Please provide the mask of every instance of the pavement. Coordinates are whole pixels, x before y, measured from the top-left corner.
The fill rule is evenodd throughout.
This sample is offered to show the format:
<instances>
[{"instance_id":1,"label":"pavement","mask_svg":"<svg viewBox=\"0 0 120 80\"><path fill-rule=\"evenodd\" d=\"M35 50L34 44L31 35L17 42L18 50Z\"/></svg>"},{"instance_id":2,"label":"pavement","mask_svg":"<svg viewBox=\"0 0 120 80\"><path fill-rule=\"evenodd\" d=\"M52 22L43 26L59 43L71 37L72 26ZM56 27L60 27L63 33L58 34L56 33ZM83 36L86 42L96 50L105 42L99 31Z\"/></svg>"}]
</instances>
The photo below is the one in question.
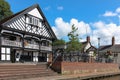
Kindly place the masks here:
<instances>
[{"instance_id":1,"label":"pavement","mask_svg":"<svg viewBox=\"0 0 120 80\"><path fill-rule=\"evenodd\" d=\"M44 77L40 77L25 79L18 79L21 80L67 80L72 79L70 80L75 79L89 79L87 78L91 79L89 78L102 77L111 76L115 75L119 75L120 73L120 71L112 72L108 71L110 72L100 72L88 73L80 74L66 75L50 76Z\"/></svg>"}]
</instances>

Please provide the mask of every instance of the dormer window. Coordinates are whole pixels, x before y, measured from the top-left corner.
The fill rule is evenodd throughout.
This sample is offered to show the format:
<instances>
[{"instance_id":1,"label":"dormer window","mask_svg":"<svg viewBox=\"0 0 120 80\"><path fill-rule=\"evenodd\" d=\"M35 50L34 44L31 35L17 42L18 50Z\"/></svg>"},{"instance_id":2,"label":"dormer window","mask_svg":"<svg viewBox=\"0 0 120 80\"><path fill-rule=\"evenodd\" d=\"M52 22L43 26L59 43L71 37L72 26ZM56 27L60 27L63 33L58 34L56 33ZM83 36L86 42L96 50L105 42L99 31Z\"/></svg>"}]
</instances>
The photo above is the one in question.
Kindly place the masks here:
<instances>
[{"instance_id":1,"label":"dormer window","mask_svg":"<svg viewBox=\"0 0 120 80\"><path fill-rule=\"evenodd\" d=\"M39 19L34 17L29 16L28 19L29 17L29 24L36 25L38 26L39 24Z\"/></svg>"}]
</instances>

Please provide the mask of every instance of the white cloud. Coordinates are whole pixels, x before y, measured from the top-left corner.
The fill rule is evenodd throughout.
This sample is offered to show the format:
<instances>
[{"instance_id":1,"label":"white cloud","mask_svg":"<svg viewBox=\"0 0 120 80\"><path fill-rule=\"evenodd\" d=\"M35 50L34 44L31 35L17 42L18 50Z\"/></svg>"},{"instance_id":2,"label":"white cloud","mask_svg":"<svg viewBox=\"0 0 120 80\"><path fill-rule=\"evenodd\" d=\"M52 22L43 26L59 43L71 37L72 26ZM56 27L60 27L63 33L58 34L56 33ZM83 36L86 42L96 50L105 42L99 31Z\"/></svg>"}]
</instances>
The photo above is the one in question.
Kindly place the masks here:
<instances>
[{"instance_id":1,"label":"white cloud","mask_svg":"<svg viewBox=\"0 0 120 80\"><path fill-rule=\"evenodd\" d=\"M119 6L116 10L116 13L120 13L120 8Z\"/></svg>"},{"instance_id":2,"label":"white cloud","mask_svg":"<svg viewBox=\"0 0 120 80\"><path fill-rule=\"evenodd\" d=\"M80 21L80 22L76 19L74 19L74 18L69 21L71 22L66 22L60 17L56 19L55 22L55 26L52 27L53 30L58 38L63 38L61 37L67 36L67 34L71 31L71 27L74 23L75 27L78 27L78 33L80 36L81 37L85 35L86 35L86 28L87 30L88 35L91 31L89 24L84 23L86 22Z\"/></svg>"},{"instance_id":3,"label":"white cloud","mask_svg":"<svg viewBox=\"0 0 120 80\"><path fill-rule=\"evenodd\" d=\"M120 7L119 7L114 11L107 11L102 15L105 17L110 17L119 16L120 14Z\"/></svg>"},{"instance_id":4,"label":"white cloud","mask_svg":"<svg viewBox=\"0 0 120 80\"><path fill-rule=\"evenodd\" d=\"M71 28L70 30L70 24L64 21L63 20L63 19L59 17L60 18L56 18L55 22L55 26L52 27L53 30L58 38L63 38L61 37L67 36L68 32L70 32Z\"/></svg>"},{"instance_id":5,"label":"white cloud","mask_svg":"<svg viewBox=\"0 0 120 80\"><path fill-rule=\"evenodd\" d=\"M63 6L58 6L57 9L59 10L63 10L64 9Z\"/></svg>"},{"instance_id":6,"label":"white cloud","mask_svg":"<svg viewBox=\"0 0 120 80\"><path fill-rule=\"evenodd\" d=\"M112 16L116 16L117 14L118 13L114 13L110 11L107 11L102 15L106 17Z\"/></svg>"},{"instance_id":7,"label":"white cloud","mask_svg":"<svg viewBox=\"0 0 120 80\"><path fill-rule=\"evenodd\" d=\"M71 22L66 22L60 17L56 19L55 22L55 26L52 27L53 30L58 38L60 39L64 37L67 37L67 35L71 30L71 26L74 24L77 28L78 26L78 32L76 32L80 34L80 38L82 38L81 42L82 41L85 41L86 39L86 32L87 30L87 34L90 35L91 39L91 43L95 46L99 45L98 44L98 36L100 39L100 44L102 45L111 44L111 40L114 35L115 37L116 42L114 43L118 44L119 43L120 45L120 35L119 37L120 31L120 26L116 25L115 23L111 23L107 24L105 22L101 21L95 22L90 24L86 23L83 21L79 21L76 19L73 18L69 21Z\"/></svg>"},{"instance_id":8,"label":"white cloud","mask_svg":"<svg viewBox=\"0 0 120 80\"><path fill-rule=\"evenodd\" d=\"M93 30L93 37L92 44L93 42L96 46L98 42L97 38L98 38L99 36L101 45L111 44L111 40L113 36L115 36L116 42L117 45L119 43L120 45L120 35L119 37L120 31L120 26L118 26L114 23L111 23L107 24L103 22L100 21L98 22L93 23L93 25L96 29ZM98 26L103 26L101 27Z\"/></svg>"}]
</instances>

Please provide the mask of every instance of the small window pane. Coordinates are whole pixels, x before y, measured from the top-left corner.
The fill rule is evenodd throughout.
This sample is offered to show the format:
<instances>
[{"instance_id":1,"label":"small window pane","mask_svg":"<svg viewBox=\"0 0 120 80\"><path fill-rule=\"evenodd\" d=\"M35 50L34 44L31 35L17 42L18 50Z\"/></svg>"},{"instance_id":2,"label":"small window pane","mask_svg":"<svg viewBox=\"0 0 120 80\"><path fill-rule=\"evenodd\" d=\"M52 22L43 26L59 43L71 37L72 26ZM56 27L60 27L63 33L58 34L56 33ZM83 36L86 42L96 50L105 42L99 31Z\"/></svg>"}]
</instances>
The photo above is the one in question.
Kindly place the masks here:
<instances>
[{"instance_id":1,"label":"small window pane","mask_svg":"<svg viewBox=\"0 0 120 80\"><path fill-rule=\"evenodd\" d=\"M6 55L7 59L5 60L10 60L10 55Z\"/></svg>"},{"instance_id":2,"label":"small window pane","mask_svg":"<svg viewBox=\"0 0 120 80\"><path fill-rule=\"evenodd\" d=\"M5 60L5 54L1 54L1 60Z\"/></svg>"},{"instance_id":3,"label":"small window pane","mask_svg":"<svg viewBox=\"0 0 120 80\"><path fill-rule=\"evenodd\" d=\"M10 54L10 48L6 48L6 54Z\"/></svg>"},{"instance_id":4,"label":"small window pane","mask_svg":"<svg viewBox=\"0 0 120 80\"><path fill-rule=\"evenodd\" d=\"M1 48L1 53L5 53L5 48Z\"/></svg>"},{"instance_id":5,"label":"small window pane","mask_svg":"<svg viewBox=\"0 0 120 80\"><path fill-rule=\"evenodd\" d=\"M36 25L36 19L34 17L34 25Z\"/></svg>"},{"instance_id":6,"label":"small window pane","mask_svg":"<svg viewBox=\"0 0 120 80\"><path fill-rule=\"evenodd\" d=\"M32 20L33 23L31 24L34 24L34 19L33 17Z\"/></svg>"},{"instance_id":7,"label":"small window pane","mask_svg":"<svg viewBox=\"0 0 120 80\"><path fill-rule=\"evenodd\" d=\"M38 18L36 21L36 25L38 25Z\"/></svg>"},{"instance_id":8,"label":"small window pane","mask_svg":"<svg viewBox=\"0 0 120 80\"><path fill-rule=\"evenodd\" d=\"M32 17L29 17L29 23L32 23Z\"/></svg>"}]
</instances>

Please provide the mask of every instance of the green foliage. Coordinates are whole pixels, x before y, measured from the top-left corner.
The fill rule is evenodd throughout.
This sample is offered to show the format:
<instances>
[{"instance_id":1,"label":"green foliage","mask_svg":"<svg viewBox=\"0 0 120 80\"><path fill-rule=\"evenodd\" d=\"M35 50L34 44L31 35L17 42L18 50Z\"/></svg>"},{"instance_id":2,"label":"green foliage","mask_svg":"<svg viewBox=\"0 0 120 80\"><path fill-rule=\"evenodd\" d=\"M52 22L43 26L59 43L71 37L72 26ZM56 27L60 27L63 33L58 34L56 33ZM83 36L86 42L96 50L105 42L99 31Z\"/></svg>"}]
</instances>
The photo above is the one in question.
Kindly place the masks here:
<instances>
[{"instance_id":1,"label":"green foliage","mask_svg":"<svg viewBox=\"0 0 120 80\"><path fill-rule=\"evenodd\" d=\"M67 49L68 52L73 51L80 51L81 47L81 44L80 44L78 36L80 36L76 33L78 29L79 28L77 28L73 25L72 24L72 28L71 32L68 33L68 36L70 41L68 42Z\"/></svg>"},{"instance_id":2,"label":"green foliage","mask_svg":"<svg viewBox=\"0 0 120 80\"><path fill-rule=\"evenodd\" d=\"M7 17L12 15L13 14L11 10L10 9L10 5L8 4L9 3L4 0L0 0L0 20L1 20Z\"/></svg>"},{"instance_id":3,"label":"green foliage","mask_svg":"<svg viewBox=\"0 0 120 80\"><path fill-rule=\"evenodd\" d=\"M62 40L57 40L53 42L53 46L64 45L65 45L65 41L61 39Z\"/></svg>"}]
</instances>

